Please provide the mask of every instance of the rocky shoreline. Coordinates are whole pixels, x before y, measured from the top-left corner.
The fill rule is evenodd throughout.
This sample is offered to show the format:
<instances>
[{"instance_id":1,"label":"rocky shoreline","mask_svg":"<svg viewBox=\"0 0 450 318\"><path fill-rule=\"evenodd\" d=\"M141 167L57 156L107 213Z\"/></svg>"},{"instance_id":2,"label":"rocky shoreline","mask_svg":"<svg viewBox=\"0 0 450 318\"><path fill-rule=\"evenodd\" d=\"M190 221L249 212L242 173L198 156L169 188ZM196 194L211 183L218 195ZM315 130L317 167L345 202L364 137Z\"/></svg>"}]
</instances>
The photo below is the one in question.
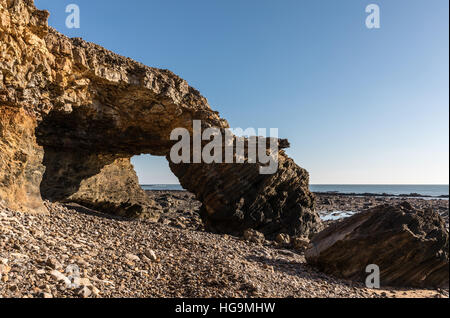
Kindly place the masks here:
<instances>
[{"instance_id":1,"label":"rocky shoreline","mask_svg":"<svg viewBox=\"0 0 450 318\"><path fill-rule=\"evenodd\" d=\"M250 234L243 237L213 234L205 231L198 213L201 204L189 192L171 191L154 191L146 193L163 207L164 213L158 223L142 220L131 220L108 215L74 204L45 203L50 213L36 215L14 212L0 205L0 297L263 297L296 297L300 298L321 297L358 298L391 297L448 297L448 289L430 289L426 290L398 288L368 289L361 284L324 274L307 264L302 249L284 244L281 240L273 241L253 239ZM324 196L318 195L318 211L337 209L356 209L369 202L359 197ZM447 225L448 221L448 201L414 199L411 204L432 206L437 209L447 206ZM74 268L79 269L76 280L70 279ZM70 288L67 284L68 280L77 283Z\"/></svg>"},{"instance_id":2,"label":"rocky shoreline","mask_svg":"<svg viewBox=\"0 0 450 318\"><path fill-rule=\"evenodd\" d=\"M258 149L277 156L278 168L274 174L263 174L264 163L251 159L255 144L251 138L232 136L233 159L239 159L242 164L179 162L171 158L174 142L172 134L176 128L194 132L197 122L201 132L213 127L222 137L230 125L210 105L201 93L171 71L149 67L79 38L69 38L48 26L49 12L36 9L33 0L0 0L0 45L2 53L0 60L0 232L0 297L359 297L448 296L448 272L442 270L448 263L448 201L372 196L313 194L309 187L309 173L286 154L289 143L286 139L257 138ZM393 252L378 261L395 275L406 271L390 266L401 248L405 257L398 261L411 267L407 275L424 284L408 284L404 286L446 287L446 290L369 290L360 284L334 277L354 277L342 272L351 267L361 273L364 264L387 251ZM173 173L187 192L144 192L130 159L141 153L166 158ZM326 255L341 255L342 242L347 243L347 256L339 268L334 268L336 257L329 259ZM328 267L320 272L308 261L309 250L317 251L316 264ZM368 210L350 217L342 222L337 219L386 203L377 211ZM210 143L200 137L200 149ZM278 146L275 154L271 149L273 143ZM386 237L392 243L385 248ZM372 247L383 248L380 254ZM447 231L443 220L437 213L446 219ZM221 150L226 153L225 141Z\"/></svg>"},{"instance_id":3,"label":"rocky shoreline","mask_svg":"<svg viewBox=\"0 0 450 318\"><path fill-rule=\"evenodd\" d=\"M317 205L316 210L322 218L328 217L333 219L337 219L347 212L353 213L375 207L382 204L397 205L403 202L408 202L416 209L425 209L430 208L437 211L441 215L445 221L448 230L449 222L449 199L418 197L388 196L378 196L374 194L366 195L335 194L327 193L315 193L317 201ZM168 190L146 190L149 197L159 203L163 208L164 212L161 217L162 222L166 224L174 224L182 227L186 220L189 223L193 223L195 228L204 230L199 214L197 213L200 209L201 203L195 200L194 195L186 191ZM325 221L327 225L334 221Z\"/></svg>"},{"instance_id":4,"label":"rocky shoreline","mask_svg":"<svg viewBox=\"0 0 450 318\"><path fill-rule=\"evenodd\" d=\"M403 202L409 202L413 208L422 210L425 209L430 208L437 211L442 216L446 223L447 229L449 228L449 200L444 198L413 197L397 196L379 196L374 194L368 195L331 194L329 193L316 193L317 203L317 211L321 217L328 216L334 216L338 217L344 212L358 212L384 204L397 205Z\"/></svg>"}]
</instances>

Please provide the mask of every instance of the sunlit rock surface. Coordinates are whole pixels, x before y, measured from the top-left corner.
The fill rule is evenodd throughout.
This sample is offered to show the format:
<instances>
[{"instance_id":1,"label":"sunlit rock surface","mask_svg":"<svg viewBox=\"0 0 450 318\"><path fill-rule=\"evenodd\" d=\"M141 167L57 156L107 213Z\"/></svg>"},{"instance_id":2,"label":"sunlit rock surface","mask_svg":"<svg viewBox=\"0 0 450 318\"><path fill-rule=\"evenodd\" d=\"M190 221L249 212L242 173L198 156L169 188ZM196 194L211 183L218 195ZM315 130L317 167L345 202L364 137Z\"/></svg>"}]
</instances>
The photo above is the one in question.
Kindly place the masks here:
<instances>
[{"instance_id":1,"label":"sunlit rock surface","mask_svg":"<svg viewBox=\"0 0 450 318\"><path fill-rule=\"evenodd\" d=\"M206 99L196 90L170 71L147 67L139 63L77 38L70 39L47 26L48 12L37 10L31 0L16 1L0 0L0 163L0 198L11 208L26 211L45 211L42 198L57 201L72 201L109 213L135 217L159 218L160 206L147 197L139 186L136 174L130 162L132 156L146 154L168 157L173 143L169 138L173 128L183 127L192 131L192 120L202 120L203 129L209 127L228 128L227 122L211 109ZM320 229L321 222L314 210L314 196L308 191L309 173L296 165L280 148L278 172L273 175L260 175L258 164L187 164L177 165L170 163L172 170L180 179L181 184L196 195L203 204L202 215L209 230L231 233L241 232L247 227L256 228L268 234L284 233L309 235Z\"/></svg>"}]
</instances>

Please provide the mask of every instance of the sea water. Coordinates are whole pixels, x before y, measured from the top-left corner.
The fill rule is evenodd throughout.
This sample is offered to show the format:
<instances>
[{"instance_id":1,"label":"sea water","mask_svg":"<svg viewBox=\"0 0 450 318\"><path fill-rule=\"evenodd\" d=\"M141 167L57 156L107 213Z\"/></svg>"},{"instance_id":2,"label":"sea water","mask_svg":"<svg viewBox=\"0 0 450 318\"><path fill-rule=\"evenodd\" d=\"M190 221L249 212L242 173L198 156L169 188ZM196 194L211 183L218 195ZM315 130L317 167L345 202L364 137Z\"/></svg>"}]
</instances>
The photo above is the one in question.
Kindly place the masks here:
<instances>
[{"instance_id":1,"label":"sea water","mask_svg":"<svg viewBox=\"0 0 450 318\"><path fill-rule=\"evenodd\" d=\"M418 194L422 196L427 196L436 197L449 195L449 185L310 185L311 192L325 192L346 193L365 194L363 193L377 194L400 195ZM180 184L154 184L152 185L142 185L143 190L155 190L178 191L182 191L184 190Z\"/></svg>"}]
</instances>

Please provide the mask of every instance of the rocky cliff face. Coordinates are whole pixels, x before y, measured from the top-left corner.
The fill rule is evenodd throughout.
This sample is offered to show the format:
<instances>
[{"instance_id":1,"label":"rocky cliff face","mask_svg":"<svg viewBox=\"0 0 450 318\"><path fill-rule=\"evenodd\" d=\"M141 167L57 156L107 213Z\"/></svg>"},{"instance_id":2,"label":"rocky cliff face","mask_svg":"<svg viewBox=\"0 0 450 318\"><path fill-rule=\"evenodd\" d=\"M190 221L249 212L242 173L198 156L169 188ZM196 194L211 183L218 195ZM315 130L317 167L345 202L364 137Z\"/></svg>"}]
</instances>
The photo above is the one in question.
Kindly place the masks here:
<instances>
[{"instance_id":1,"label":"rocky cliff face","mask_svg":"<svg viewBox=\"0 0 450 318\"><path fill-rule=\"evenodd\" d=\"M0 143L2 151L0 155L0 199L12 208L27 211L45 211L41 198L57 201L75 201L112 214L158 218L159 206L148 198L140 188L129 158L142 153L168 157L171 148L170 133L175 128L183 127L192 131L192 120L201 120L204 127L228 128L227 122L211 109L206 99L185 81L169 71L151 68L108 51L101 47L77 38L71 40L47 26L48 12L37 10L31 0L0 0ZM202 201L204 219L210 228L223 232L234 232L248 226L261 229L268 233L311 234L320 228L320 220L314 210L314 199L308 188L308 173L297 165L280 150L279 172L270 176L259 175L258 164L220 165L170 165L182 184Z\"/></svg>"}]
</instances>

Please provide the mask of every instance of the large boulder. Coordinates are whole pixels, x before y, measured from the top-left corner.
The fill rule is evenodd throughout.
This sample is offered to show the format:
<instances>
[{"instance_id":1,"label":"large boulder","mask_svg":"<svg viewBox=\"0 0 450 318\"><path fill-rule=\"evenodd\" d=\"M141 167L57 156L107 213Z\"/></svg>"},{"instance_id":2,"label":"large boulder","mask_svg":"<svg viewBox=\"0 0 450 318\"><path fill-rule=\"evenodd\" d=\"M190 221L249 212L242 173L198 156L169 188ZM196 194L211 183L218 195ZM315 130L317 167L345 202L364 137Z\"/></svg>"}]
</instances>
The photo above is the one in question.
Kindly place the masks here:
<instances>
[{"instance_id":1,"label":"large boulder","mask_svg":"<svg viewBox=\"0 0 450 318\"><path fill-rule=\"evenodd\" d=\"M313 237L310 247L305 254L307 261L325 273L352 280L364 282L367 276L366 267L371 264L377 265L380 270L380 282L382 286L427 287L449 288L449 234L441 217L433 210L415 210L406 202L398 206L382 205L355 215L340 222L336 222L326 229Z\"/></svg>"},{"instance_id":2,"label":"large boulder","mask_svg":"<svg viewBox=\"0 0 450 318\"><path fill-rule=\"evenodd\" d=\"M248 162L243 164L177 164L170 162L170 151L174 143L169 137L174 128L185 128L192 134L194 120L202 121L202 128L228 129L228 123L211 108L206 98L184 80L169 71L148 67L78 38L70 39L47 26L48 12L36 9L32 0L0 0L0 180L0 197L9 207L24 211L45 211L42 199L76 202L109 213L135 217L143 216L157 219L161 207L143 193L130 161L132 156L143 154L167 157L172 170L185 188L193 192L203 204L202 215L209 230L230 233L237 233L251 227L270 235L283 232L295 235L309 235L319 230L322 223L314 210L315 200L308 188L308 173L287 156L280 146L278 171L271 175L260 175L258 164Z\"/></svg>"},{"instance_id":3,"label":"large boulder","mask_svg":"<svg viewBox=\"0 0 450 318\"><path fill-rule=\"evenodd\" d=\"M297 165L280 150L277 173L270 175L259 174L259 165L252 164L169 164L172 170L184 188L196 194L197 198L203 203L199 211L207 229L214 232L240 235L248 228L254 229L265 234L268 239L274 239L278 233L285 233L294 236L311 236L322 229L322 223L315 210L315 196L309 191L309 175L307 171Z\"/></svg>"}]
</instances>

